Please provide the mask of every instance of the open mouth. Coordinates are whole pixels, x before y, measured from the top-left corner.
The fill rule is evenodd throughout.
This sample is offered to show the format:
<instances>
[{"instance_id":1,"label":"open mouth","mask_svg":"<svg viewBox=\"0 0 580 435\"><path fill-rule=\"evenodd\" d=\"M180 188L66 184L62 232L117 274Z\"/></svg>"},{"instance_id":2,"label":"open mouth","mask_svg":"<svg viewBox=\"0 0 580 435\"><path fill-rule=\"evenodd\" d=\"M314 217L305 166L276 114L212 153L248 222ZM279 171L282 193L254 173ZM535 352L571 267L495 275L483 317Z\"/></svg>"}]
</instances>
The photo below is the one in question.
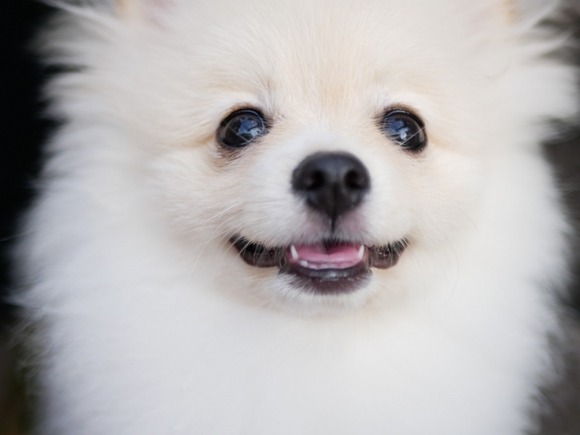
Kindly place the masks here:
<instances>
[{"instance_id":1,"label":"open mouth","mask_svg":"<svg viewBox=\"0 0 580 435\"><path fill-rule=\"evenodd\" d=\"M248 240L242 237L231 238L231 243L236 247L241 257L247 264L257 267L279 267L280 273L292 275L297 279L296 284L305 290L318 293L345 293L353 291L362 286L369 279L371 272L371 268L386 269L394 266L407 246L407 242L403 240L381 246L369 246L359 243L341 241L327 240L314 244L293 244L289 246L271 248Z\"/></svg>"}]
</instances>

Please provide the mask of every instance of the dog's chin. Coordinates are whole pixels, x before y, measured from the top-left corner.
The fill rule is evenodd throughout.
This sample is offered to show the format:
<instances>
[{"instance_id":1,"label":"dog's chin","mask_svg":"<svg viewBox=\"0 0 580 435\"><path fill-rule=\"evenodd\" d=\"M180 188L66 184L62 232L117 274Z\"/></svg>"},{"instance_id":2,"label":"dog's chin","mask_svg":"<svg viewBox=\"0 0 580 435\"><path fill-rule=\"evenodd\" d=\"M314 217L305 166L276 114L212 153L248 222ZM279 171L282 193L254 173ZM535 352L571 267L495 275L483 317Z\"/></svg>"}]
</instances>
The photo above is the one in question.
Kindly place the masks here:
<instances>
[{"instance_id":1,"label":"dog's chin","mask_svg":"<svg viewBox=\"0 0 580 435\"><path fill-rule=\"evenodd\" d=\"M339 240L322 240L315 243L305 244L297 243L284 246L270 247L258 242L251 241L241 236L231 237L230 242L238 251L240 259L251 267L276 269L287 286L304 295L315 296L336 297L358 293L368 286L373 269L387 269L396 265L407 245L406 239L382 245L369 245L358 242Z\"/></svg>"}]
</instances>

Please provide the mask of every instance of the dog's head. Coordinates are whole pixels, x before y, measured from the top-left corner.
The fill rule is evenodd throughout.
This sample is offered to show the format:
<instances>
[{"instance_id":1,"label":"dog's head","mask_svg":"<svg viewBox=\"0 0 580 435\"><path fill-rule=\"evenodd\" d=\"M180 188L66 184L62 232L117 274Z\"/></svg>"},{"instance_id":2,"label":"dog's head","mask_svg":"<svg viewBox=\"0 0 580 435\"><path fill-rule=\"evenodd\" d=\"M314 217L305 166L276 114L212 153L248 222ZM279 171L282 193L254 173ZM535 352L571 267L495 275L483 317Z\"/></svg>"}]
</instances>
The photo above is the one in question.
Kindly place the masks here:
<instances>
[{"instance_id":1,"label":"dog's head","mask_svg":"<svg viewBox=\"0 0 580 435\"><path fill-rule=\"evenodd\" d=\"M146 163L145 179L154 181L155 203L165 222L192 252L192 262L202 256L214 275L236 291L287 306L307 306L313 309L359 306L377 298L407 295L411 288L421 292L457 259L466 228L475 229L485 206L487 185L495 184L493 162L517 156L537 134L536 122L549 112L568 110L558 98L547 101L543 90L527 93L528 82L541 87L540 76L551 82L563 71L554 66L524 67L536 45L515 31L507 1L489 1L485 7L466 0L435 1L325 1L165 2L126 0L111 34L99 36L110 42L98 58L95 48L94 70L114 84L115 91L105 97Z\"/></svg>"}]
</instances>

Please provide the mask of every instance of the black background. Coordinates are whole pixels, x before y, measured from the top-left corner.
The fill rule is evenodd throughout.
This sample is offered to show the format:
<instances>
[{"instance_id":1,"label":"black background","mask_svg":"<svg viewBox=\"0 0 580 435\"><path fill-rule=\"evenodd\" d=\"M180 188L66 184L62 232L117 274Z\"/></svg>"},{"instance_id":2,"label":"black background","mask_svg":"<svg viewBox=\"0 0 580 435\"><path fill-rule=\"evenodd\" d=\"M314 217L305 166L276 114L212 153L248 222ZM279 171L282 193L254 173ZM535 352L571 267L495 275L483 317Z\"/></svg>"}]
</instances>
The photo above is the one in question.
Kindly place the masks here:
<instances>
[{"instance_id":1,"label":"black background","mask_svg":"<svg viewBox=\"0 0 580 435\"><path fill-rule=\"evenodd\" d=\"M4 6L0 6L1 33L0 44L1 64L0 62L2 115L0 138L0 253L2 257L0 263L0 290L5 292L9 283L8 274L7 250L18 233L16 223L19 214L32 195L32 183L39 164L39 149L49 130L49 121L42 119L39 88L44 72L33 62L34 56L30 48L32 36L49 9L35 1L21 0L2 0L7 2ZM5 304L0 309L0 319L7 320L7 308Z\"/></svg>"},{"instance_id":2,"label":"black background","mask_svg":"<svg viewBox=\"0 0 580 435\"><path fill-rule=\"evenodd\" d=\"M29 48L31 40L39 24L48 12L48 8L36 2L28 0L1 0L0 9L0 116L0 212L0 435L16 435L24 432L26 409L21 378L15 375L15 355L13 343L9 341L8 331L12 323L13 309L5 299L10 286L8 252L18 234L17 223L18 217L32 197L32 184L39 165L40 146L44 141L50 129L49 121L42 119L39 88L45 73L34 61L34 56Z\"/></svg>"},{"instance_id":3,"label":"black background","mask_svg":"<svg viewBox=\"0 0 580 435\"><path fill-rule=\"evenodd\" d=\"M2 103L0 145L0 296L6 295L9 288L9 265L6 254L18 234L17 222L18 217L29 202L33 193L32 184L39 165L40 146L45 140L51 129L51 123L42 117L39 86L46 77L47 72L34 62L34 55L29 48L31 38L48 12L48 8L32 0L1 0L0 12L1 98ZM7 374L10 363L6 332L14 311L8 302L0 303L0 435L19 433L17 426L12 420L22 406L20 399L14 397L20 390ZM565 193L565 198L575 223L580 215L580 140L576 131L571 131L567 138L554 146L548 147L550 156L555 162ZM580 292L576 283L572 304L578 309ZM580 266L576 260L577 277L580 274Z\"/></svg>"}]
</instances>

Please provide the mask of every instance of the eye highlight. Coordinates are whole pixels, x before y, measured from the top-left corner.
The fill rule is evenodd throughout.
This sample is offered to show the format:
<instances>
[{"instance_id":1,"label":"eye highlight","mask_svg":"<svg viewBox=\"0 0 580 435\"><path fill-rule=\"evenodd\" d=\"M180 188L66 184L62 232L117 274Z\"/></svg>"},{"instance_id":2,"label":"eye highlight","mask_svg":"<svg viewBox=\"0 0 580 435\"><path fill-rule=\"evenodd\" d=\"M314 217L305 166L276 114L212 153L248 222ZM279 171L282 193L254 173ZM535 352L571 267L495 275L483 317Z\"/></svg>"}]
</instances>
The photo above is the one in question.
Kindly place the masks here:
<instances>
[{"instance_id":1,"label":"eye highlight","mask_svg":"<svg viewBox=\"0 0 580 435\"><path fill-rule=\"evenodd\" d=\"M385 113L380 122L380 126L383 132L392 140L405 150L412 152L419 152L423 150L427 144L427 138L422 120L412 113L402 109L394 109Z\"/></svg>"},{"instance_id":2,"label":"eye highlight","mask_svg":"<svg viewBox=\"0 0 580 435\"><path fill-rule=\"evenodd\" d=\"M261 113L252 109L243 109L232 113L221 122L217 132L217 139L220 144L228 148L243 148L267 133L267 125Z\"/></svg>"}]
</instances>

